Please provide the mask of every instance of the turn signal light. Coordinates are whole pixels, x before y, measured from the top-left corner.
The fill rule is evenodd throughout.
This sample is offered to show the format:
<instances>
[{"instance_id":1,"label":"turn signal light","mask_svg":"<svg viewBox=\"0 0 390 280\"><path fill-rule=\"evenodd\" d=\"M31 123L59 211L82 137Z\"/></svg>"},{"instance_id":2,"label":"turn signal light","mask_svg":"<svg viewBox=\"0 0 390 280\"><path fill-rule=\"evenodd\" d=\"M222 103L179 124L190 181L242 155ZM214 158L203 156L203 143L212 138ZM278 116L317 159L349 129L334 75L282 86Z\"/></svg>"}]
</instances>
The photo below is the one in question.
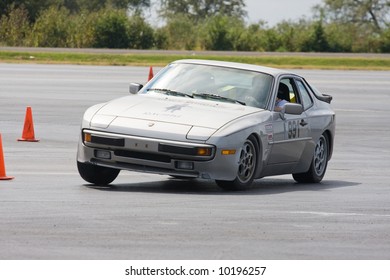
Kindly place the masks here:
<instances>
[{"instance_id":1,"label":"turn signal light","mask_svg":"<svg viewBox=\"0 0 390 280\"><path fill-rule=\"evenodd\" d=\"M90 133L84 133L84 142L91 142L92 136Z\"/></svg>"},{"instance_id":2,"label":"turn signal light","mask_svg":"<svg viewBox=\"0 0 390 280\"><path fill-rule=\"evenodd\" d=\"M221 153L223 155L234 155L236 152L236 150L232 149L234 150L222 150Z\"/></svg>"},{"instance_id":3,"label":"turn signal light","mask_svg":"<svg viewBox=\"0 0 390 280\"><path fill-rule=\"evenodd\" d=\"M197 155L200 156L210 156L212 153L212 149L210 148L206 148L200 147L198 148L197 149Z\"/></svg>"}]
</instances>

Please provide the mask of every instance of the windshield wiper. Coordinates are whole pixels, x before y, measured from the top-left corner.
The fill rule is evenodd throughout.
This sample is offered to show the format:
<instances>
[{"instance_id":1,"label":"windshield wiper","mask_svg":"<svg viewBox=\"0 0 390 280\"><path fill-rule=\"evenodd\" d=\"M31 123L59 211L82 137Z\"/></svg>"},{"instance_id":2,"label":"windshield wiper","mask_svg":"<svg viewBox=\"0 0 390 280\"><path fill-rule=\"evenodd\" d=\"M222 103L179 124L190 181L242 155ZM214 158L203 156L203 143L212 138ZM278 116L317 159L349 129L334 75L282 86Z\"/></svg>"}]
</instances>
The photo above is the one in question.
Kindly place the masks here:
<instances>
[{"instance_id":1,"label":"windshield wiper","mask_svg":"<svg viewBox=\"0 0 390 280\"><path fill-rule=\"evenodd\" d=\"M235 99L221 96L216 94L200 93L195 93L193 94L194 98L196 96L207 99L221 100L227 102L233 103L237 103L245 106L246 104L246 103Z\"/></svg>"},{"instance_id":2,"label":"windshield wiper","mask_svg":"<svg viewBox=\"0 0 390 280\"><path fill-rule=\"evenodd\" d=\"M180 92L174 91L174 90L158 88L149 88L151 89L147 89L147 91L156 91L161 92L167 95L176 96L181 96L186 97L193 98L193 95Z\"/></svg>"}]
</instances>

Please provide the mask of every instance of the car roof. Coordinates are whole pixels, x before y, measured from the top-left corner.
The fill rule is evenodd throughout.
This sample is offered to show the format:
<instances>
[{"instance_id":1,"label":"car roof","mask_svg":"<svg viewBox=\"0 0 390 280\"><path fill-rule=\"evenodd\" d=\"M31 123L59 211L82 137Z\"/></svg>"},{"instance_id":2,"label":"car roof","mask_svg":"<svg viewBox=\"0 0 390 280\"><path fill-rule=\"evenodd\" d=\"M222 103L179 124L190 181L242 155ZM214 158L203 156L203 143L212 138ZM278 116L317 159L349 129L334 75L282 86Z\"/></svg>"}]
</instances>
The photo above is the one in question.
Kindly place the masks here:
<instances>
[{"instance_id":1,"label":"car roof","mask_svg":"<svg viewBox=\"0 0 390 280\"><path fill-rule=\"evenodd\" d=\"M297 75L293 73L285 70L274 68L256 65L252 64L240 63L224 61L211 60L193 59L184 59L182 60L178 60L171 63L175 63L194 64L203 65L216 66L223 67L240 69L259 72L266 73L271 75L276 76L284 74Z\"/></svg>"}]
</instances>

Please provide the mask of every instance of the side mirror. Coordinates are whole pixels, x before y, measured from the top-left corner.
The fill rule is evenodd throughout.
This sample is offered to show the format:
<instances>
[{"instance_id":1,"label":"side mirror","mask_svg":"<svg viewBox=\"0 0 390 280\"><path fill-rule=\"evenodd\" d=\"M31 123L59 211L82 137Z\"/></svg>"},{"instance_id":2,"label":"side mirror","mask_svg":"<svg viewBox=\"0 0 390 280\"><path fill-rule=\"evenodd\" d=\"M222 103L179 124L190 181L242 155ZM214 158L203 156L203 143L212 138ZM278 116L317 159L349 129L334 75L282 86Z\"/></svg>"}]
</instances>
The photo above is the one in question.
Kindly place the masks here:
<instances>
[{"instance_id":1,"label":"side mirror","mask_svg":"<svg viewBox=\"0 0 390 280\"><path fill-rule=\"evenodd\" d=\"M132 94L137 94L143 87L143 85L138 83L130 83L129 92Z\"/></svg>"},{"instance_id":2,"label":"side mirror","mask_svg":"<svg viewBox=\"0 0 390 280\"><path fill-rule=\"evenodd\" d=\"M285 120L285 114L298 115L302 114L303 110L303 106L301 104L293 103L289 103L285 104L280 114L281 119Z\"/></svg>"},{"instance_id":3,"label":"side mirror","mask_svg":"<svg viewBox=\"0 0 390 280\"><path fill-rule=\"evenodd\" d=\"M286 103L282 111L285 114L299 115L303 113L303 106L301 104L293 103Z\"/></svg>"}]
</instances>

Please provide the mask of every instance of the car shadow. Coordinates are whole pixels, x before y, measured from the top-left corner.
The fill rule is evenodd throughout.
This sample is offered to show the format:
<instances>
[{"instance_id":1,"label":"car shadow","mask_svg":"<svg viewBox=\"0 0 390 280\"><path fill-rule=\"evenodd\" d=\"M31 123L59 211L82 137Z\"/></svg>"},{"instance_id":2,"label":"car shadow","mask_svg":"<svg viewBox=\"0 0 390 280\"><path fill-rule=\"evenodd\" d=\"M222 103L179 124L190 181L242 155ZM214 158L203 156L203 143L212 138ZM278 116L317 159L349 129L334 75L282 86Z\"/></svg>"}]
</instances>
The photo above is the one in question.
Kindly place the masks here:
<instances>
[{"instance_id":1,"label":"car shadow","mask_svg":"<svg viewBox=\"0 0 390 280\"><path fill-rule=\"evenodd\" d=\"M166 180L149 182L112 184L108 186L103 187L90 184L83 185L88 188L103 191L115 192L154 193L190 194L205 195L268 195L300 191L325 191L337 188L350 187L356 186L362 184L358 182L354 182L335 180L325 180L320 183L314 184L306 184L296 183L293 179L277 178L269 178L257 180L255 181L250 189L239 191L228 191L221 189L214 181L196 180L198 179L188 180L183 180L171 178Z\"/></svg>"}]
</instances>

